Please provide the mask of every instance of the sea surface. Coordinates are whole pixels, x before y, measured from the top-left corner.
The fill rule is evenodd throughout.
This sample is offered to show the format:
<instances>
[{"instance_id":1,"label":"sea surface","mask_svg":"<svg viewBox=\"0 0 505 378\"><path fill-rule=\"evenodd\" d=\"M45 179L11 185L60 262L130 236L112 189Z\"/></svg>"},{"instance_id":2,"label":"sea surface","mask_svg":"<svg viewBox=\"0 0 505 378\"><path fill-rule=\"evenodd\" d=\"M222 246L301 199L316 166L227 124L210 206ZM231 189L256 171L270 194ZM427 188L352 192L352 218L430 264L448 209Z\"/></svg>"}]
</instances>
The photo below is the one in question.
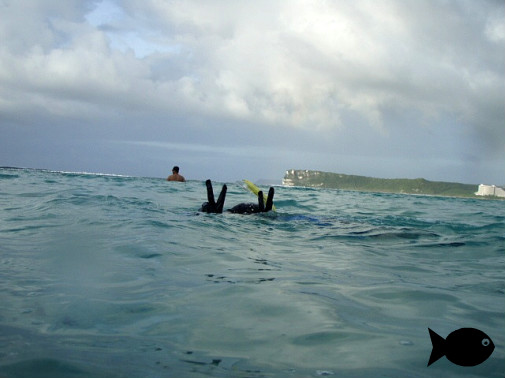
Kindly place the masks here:
<instances>
[{"instance_id":1,"label":"sea surface","mask_svg":"<svg viewBox=\"0 0 505 378\"><path fill-rule=\"evenodd\" d=\"M164 179L0 168L0 377L445 377L505 377L505 201L371 193L275 186L276 212L258 215L197 213L206 198L205 182L170 183ZM427 367L432 348L428 327L444 338L458 328L478 328L491 337L496 347L491 357L476 367L457 366L444 357ZM225 208L256 199L240 182L229 183ZM213 183L217 195L223 183Z\"/></svg>"}]
</instances>

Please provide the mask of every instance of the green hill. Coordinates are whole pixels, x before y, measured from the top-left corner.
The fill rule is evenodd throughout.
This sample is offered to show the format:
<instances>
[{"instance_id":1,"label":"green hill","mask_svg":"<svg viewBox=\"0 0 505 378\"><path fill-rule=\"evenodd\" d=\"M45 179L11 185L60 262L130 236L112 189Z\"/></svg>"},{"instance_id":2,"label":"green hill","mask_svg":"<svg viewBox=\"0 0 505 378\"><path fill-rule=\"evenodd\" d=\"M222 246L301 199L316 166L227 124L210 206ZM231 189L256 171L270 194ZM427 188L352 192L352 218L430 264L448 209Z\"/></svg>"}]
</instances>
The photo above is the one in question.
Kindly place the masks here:
<instances>
[{"instance_id":1,"label":"green hill","mask_svg":"<svg viewBox=\"0 0 505 378\"><path fill-rule=\"evenodd\" d=\"M465 197L476 197L474 193L479 189L477 185L443 182L429 181L421 178L415 179L384 179L326 172L306 170L287 170L282 183L287 186L299 186L325 188L331 188L347 190L413 194Z\"/></svg>"}]
</instances>

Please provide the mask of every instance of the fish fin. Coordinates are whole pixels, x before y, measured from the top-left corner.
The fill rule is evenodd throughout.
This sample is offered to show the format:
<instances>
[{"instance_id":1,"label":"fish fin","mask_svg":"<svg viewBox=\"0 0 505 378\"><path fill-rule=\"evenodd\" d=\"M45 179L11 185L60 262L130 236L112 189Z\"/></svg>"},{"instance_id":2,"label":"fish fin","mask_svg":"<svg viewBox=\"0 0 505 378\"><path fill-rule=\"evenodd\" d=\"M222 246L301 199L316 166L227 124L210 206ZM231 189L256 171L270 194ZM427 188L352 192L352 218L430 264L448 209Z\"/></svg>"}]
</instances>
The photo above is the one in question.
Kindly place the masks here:
<instances>
[{"instance_id":1,"label":"fish fin","mask_svg":"<svg viewBox=\"0 0 505 378\"><path fill-rule=\"evenodd\" d=\"M445 355L445 339L440 336L435 332L429 328L428 328L433 348L430 357L429 361L427 366L429 366Z\"/></svg>"}]
</instances>

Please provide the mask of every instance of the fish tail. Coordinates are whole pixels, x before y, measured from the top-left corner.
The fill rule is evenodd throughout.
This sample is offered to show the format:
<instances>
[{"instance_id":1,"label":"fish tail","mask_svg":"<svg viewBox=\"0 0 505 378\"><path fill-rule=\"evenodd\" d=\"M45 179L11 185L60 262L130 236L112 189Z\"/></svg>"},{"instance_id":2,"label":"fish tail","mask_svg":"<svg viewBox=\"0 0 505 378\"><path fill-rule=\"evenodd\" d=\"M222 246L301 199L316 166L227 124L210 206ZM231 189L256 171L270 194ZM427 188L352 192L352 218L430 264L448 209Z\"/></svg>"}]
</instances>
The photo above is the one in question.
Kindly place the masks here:
<instances>
[{"instance_id":1,"label":"fish tail","mask_svg":"<svg viewBox=\"0 0 505 378\"><path fill-rule=\"evenodd\" d=\"M429 366L436 361L445 355L445 339L440 336L435 332L429 328L428 328L433 348L430 357L429 361L427 366Z\"/></svg>"}]
</instances>

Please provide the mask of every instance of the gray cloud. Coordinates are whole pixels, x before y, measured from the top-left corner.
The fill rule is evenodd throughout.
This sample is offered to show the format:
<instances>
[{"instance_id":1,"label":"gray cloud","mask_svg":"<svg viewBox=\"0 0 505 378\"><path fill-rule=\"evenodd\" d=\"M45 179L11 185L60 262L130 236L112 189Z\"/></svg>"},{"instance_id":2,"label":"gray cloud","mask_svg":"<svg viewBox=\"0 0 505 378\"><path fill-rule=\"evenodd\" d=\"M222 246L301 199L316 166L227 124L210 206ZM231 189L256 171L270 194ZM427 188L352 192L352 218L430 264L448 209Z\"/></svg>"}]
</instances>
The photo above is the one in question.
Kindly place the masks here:
<instances>
[{"instance_id":1,"label":"gray cloud","mask_svg":"<svg viewBox=\"0 0 505 378\"><path fill-rule=\"evenodd\" d=\"M262 176L257 167L270 165L264 156L276 159L269 174L280 176L284 169L301 167L373 175L378 171L390 177L410 175L461 181L505 180L502 162L505 157L504 108L503 103L504 85L505 7L502 2L386 1L324 2L305 1L205 2L112 1L4 1L0 3L0 131L16 140L2 139L1 146L12 144L27 147L28 140L62 144L61 157L71 154L64 147L67 140L84 145L98 141L110 147L108 169L129 170L120 156L127 155L128 146L134 145L138 160L150 162L148 174L160 175L173 160L186 160L198 179L210 174L223 174L223 178L241 178L240 173ZM202 161L216 155L217 151L234 151L232 162L224 152L219 165L230 174L202 171L195 156ZM38 159L13 151L0 153L0 163L25 165ZM85 147L72 163L91 166L86 170L106 168L87 156ZM372 166L369 159L384 162L380 168ZM170 150L168 142L187 147ZM56 164L56 158L43 157L47 164ZM264 161L264 165L254 164L251 158ZM421 171L418 161L427 163Z\"/></svg>"}]
</instances>

